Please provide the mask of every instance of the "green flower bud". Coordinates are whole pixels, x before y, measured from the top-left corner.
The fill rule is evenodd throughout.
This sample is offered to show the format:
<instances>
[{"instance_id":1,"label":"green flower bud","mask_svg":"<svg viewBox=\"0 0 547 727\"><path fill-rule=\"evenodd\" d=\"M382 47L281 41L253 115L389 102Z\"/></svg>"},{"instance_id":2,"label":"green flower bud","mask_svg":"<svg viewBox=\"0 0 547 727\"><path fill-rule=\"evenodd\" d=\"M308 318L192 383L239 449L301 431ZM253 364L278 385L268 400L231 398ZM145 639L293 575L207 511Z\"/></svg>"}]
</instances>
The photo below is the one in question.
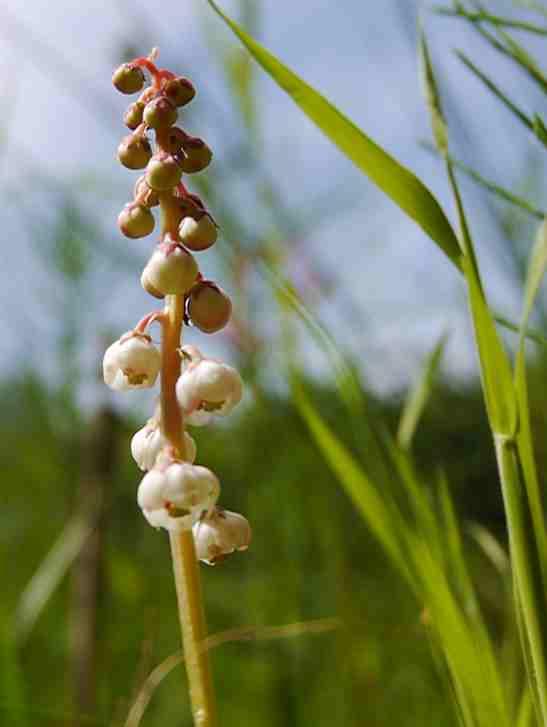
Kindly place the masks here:
<instances>
[{"instance_id":1,"label":"green flower bud","mask_svg":"<svg viewBox=\"0 0 547 727\"><path fill-rule=\"evenodd\" d=\"M112 77L112 81L117 90L125 94L132 94L138 92L143 88L145 81L145 77L140 67L129 63L125 63L118 67L115 71Z\"/></svg>"},{"instance_id":2,"label":"green flower bud","mask_svg":"<svg viewBox=\"0 0 547 727\"><path fill-rule=\"evenodd\" d=\"M209 281L201 281L192 288L188 304L188 314L193 324L202 331L206 333L214 333L222 329L228 322L231 315L232 305L230 299L224 291L215 284Z\"/></svg>"},{"instance_id":3,"label":"green flower bud","mask_svg":"<svg viewBox=\"0 0 547 727\"><path fill-rule=\"evenodd\" d=\"M212 157L212 151L202 139L189 137L183 142L183 148L185 156L181 159L181 165L184 172L189 173L195 173L203 170L210 164Z\"/></svg>"},{"instance_id":4,"label":"green flower bud","mask_svg":"<svg viewBox=\"0 0 547 727\"><path fill-rule=\"evenodd\" d=\"M177 107L183 106L190 102L194 97L196 93L194 86L187 78L182 77L178 77L167 81L163 88L163 91L167 98Z\"/></svg>"},{"instance_id":5,"label":"green flower bud","mask_svg":"<svg viewBox=\"0 0 547 727\"><path fill-rule=\"evenodd\" d=\"M141 169L146 167L152 156L152 151L149 143L146 137L127 135L120 143L117 154L120 162L126 167L130 169Z\"/></svg>"},{"instance_id":6,"label":"green flower bud","mask_svg":"<svg viewBox=\"0 0 547 727\"><path fill-rule=\"evenodd\" d=\"M145 104L140 101L136 101L129 106L126 111L124 115L124 122L127 127L134 130L142 123Z\"/></svg>"},{"instance_id":7,"label":"green flower bud","mask_svg":"<svg viewBox=\"0 0 547 727\"><path fill-rule=\"evenodd\" d=\"M150 128L157 129L165 129L173 125L176 121L178 116L176 108L167 98L160 96L152 100L146 104L143 115L143 120Z\"/></svg>"},{"instance_id":8,"label":"green flower bud","mask_svg":"<svg viewBox=\"0 0 547 727\"><path fill-rule=\"evenodd\" d=\"M158 193L151 189L147 184L145 176L143 174L137 181L134 188L134 197L139 203L149 208L159 205L159 198Z\"/></svg>"},{"instance_id":9,"label":"green flower bud","mask_svg":"<svg viewBox=\"0 0 547 727\"><path fill-rule=\"evenodd\" d=\"M182 175L182 169L173 157L165 155L154 155L147 165L146 172L146 181L152 189L160 192L170 190L178 184Z\"/></svg>"},{"instance_id":10,"label":"green flower bud","mask_svg":"<svg viewBox=\"0 0 547 727\"><path fill-rule=\"evenodd\" d=\"M185 217L181 222L179 228L179 235L182 243L191 250L196 251L206 250L215 243L218 235L216 225L212 219L208 214L204 214L199 219L195 219L191 216Z\"/></svg>"},{"instance_id":11,"label":"green flower bud","mask_svg":"<svg viewBox=\"0 0 547 727\"><path fill-rule=\"evenodd\" d=\"M127 237L135 239L149 235L153 231L155 224L155 220L153 215L148 208L140 204L127 203L118 216L118 226L122 233Z\"/></svg>"}]
</instances>

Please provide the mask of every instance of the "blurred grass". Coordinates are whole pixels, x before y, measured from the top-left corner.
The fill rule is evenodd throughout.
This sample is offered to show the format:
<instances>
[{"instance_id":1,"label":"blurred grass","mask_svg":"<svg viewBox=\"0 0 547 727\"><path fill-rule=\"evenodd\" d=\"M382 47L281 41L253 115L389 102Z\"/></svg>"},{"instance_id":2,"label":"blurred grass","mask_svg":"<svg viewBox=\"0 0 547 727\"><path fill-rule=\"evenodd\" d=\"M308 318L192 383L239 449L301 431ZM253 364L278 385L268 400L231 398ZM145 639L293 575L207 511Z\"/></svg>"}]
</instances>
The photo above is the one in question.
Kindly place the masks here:
<instances>
[{"instance_id":1,"label":"blurred grass","mask_svg":"<svg viewBox=\"0 0 547 727\"><path fill-rule=\"evenodd\" d=\"M212 634L242 625L275 626L320 618L338 617L342 626L334 632L276 641L228 643L214 650L213 659L224 724L275 725L297 724L392 725L454 724L450 692L436 670L423 608L398 577L327 469L321 466L315 449L290 401L270 394L244 412L231 428L197 433L200 459L223 475L223 502L249 515L256 537L250 552L213 569L203 568L209 620ZM154 667L178 649L176 613L165 538L146 526L133 500L139 475L126 453L129 436L139 425L127 419L119 436L120 465L112 482L105 578L99 613L99 711L92 717L102 724L122 724L141 683ZM74 444L56 435L54 424L45 417L49 393L44 384L32 377L6 383L2 392L7 412L17 410L20 430L13 435L7 478L20 484L10 489L2 516L2 568L18 559L4 594L4 614L13 613L20 594L40 560L56 538L73 503L75 473L66 468L66 454ZM501 507L495 483L495 463L484 455L490 441L486 425L478 430L474 423L484 417L477 391L459 392L457 408L452 402L455 395L439 381L431 408L425 414L414 444L422 476L432 478L439 462L445 462L459 509L499 530ZM68 592L66 583L51 599L19 655L25 690L32 693L32 713L23 711L33 725L58 725L61 714L73 714L67 668ZM465 548L488 622L505 630L504 585L492 566L467 542ZM177 667L157 689L141 724L145 725L179 724L187 706L182 669ZM346 411L331 388L311 384L314 401L340 436L351 442L353 433ZM395 433L399 405L377 403ZM21 430L31 431L35 448L23 459ZM478 410L478 416L446 420L446 407L463 413ZM453 444L465 441L465 463ZM17 676L12 665L3 675ZM18 710L8 709L10 721Z\"/></svg>"}]
</instances>

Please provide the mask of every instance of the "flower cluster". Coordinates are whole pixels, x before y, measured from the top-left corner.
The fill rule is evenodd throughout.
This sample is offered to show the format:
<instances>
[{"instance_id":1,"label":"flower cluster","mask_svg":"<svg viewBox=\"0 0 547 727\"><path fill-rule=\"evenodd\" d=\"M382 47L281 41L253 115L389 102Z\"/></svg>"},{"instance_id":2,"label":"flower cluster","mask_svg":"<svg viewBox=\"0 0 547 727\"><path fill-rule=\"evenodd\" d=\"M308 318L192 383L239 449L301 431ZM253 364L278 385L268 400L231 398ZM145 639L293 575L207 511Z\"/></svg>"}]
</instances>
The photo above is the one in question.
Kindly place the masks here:
<instances>
[{"instance_id":1,"label":"flower cluster","mask_svg":"<svg viewBox=\"0 0 547 727\"><path fill-rule=\"evenodd\" d=\"M118 159L126 168L146 170L135 184L133 201L125 205L118 219L119 228L126 237L137 238L150 234L156 226L152 208L160 206L162 214L162 233L141 275L141 285L153 297L166 299L165 310L150 313L106 350L103 362L104 381L115 391L153 387L160 375L162 393L160 403L146 425L132 437L131 452L139 468L146 472L138 488L138 503L151 526L178 532L193 528L197 558L212 565L233 552L247 549L251 538L250 526L244 516L216 507L221 487L217 478L208 468L196 464L196 443L184 429L184 423L197 426L207 425L217 416L226 416L242 399L242 380L234 368L204 355L194 346L179 347L181 325L192 325L206 333L214 333L225 326L231 315L231 300L218 285L202 276L193 253L209 249L217 240L217 225L201 199L188 191L181 176L202 171L211 162L212 152L204 141L175 126L181 108L193 99L196 90L191 82L155 65L153 55L121 65L113 74L113 83L121 93L141 93L125 112L124 122L131 131L118 146ZM163 327L162 351L156 347L147 331L155 321ZM173 309L182 311L177 329L173 321ZM150 76L150 83L145 89L145 70ZM155 149L149 137L152 133L155 138ZM168 427L168 419L177 425Z\"/></svg>"}]
</instances>

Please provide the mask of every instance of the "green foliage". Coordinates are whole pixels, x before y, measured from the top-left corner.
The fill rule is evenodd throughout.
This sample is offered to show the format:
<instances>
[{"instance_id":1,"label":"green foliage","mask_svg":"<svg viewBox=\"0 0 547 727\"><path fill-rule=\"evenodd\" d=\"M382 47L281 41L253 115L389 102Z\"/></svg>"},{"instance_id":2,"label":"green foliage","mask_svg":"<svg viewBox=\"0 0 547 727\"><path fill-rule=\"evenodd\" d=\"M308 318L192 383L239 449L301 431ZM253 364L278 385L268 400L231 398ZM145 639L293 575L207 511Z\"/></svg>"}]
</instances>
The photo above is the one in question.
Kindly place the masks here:
<instances>
[{"instance_id":1,"label":"green foliage","mask_svg":"<svg viewBox=\"0 0 547 727\"><path fill-rule=\"evenodd\" d=\"M547 721L547 670L545 602L545 532L529 424L529 408L525 382L523 344L529 313L543 273L544 250L540 247L532 263L520 337L520 348L515 389L510 359L500 338L484 291L473 241L448 149L448 130L425 37L421 32L420 43L424 84L436 145L444 160L456 207L460 234L458 240L441 209L427 188L381 149L327 101L239 27L210 0L210 4L270 76L283 88L318 127L412 218L417 221L463 273L466 280L486 406L494 440L509 532L511 559L514 572L516 611L521 633L522 648L537 719ZM435 546L444 539L435 534L435 522L419 483L413 480L404 452L389 442L403 479L418 526L417 534L405 528L404 515L389 496L379 497L378 484L353 459L339 439L325 423L298 383L293 383L293 393L302 414L322 453L372 530L404 577L430 608L441 651L448 667L463 723L468 726L528 719L528 710L523 708L511 718L497 658L481 618L469 629L462 612L449 587L444 588L445 572L462 572L453 529L454 521L445 489L442 501L451 547L447 548L457 563L439 563ZM525 70L545 91L544 77L532 56L508 34L498 27L496 40L480 26L476 26L483 36ZM534 123L482 72L465 56L464 63L543 141L544 127L538 115ZM473 670L484 658L477 674ZM456 11L464 7L455 2ZM483 13L480 2L474 5Z\"/></svg>"}]
</instances>

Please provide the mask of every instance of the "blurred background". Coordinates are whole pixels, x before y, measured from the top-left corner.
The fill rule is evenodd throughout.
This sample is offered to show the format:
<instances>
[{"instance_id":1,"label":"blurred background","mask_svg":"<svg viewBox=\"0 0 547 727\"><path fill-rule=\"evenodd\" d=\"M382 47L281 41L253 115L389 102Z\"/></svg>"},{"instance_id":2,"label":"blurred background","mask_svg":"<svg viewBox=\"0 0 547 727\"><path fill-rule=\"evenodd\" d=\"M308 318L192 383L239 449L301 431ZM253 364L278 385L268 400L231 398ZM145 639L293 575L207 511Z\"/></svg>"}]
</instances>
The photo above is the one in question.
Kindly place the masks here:
<instances>
[{"instance_id":1,"label":"blurred background","mask_svg":"<svg viewBox=\"0 0 547 727\"><path fill-rule=\"evenodd\" d=\"M121 62L160 47L159 65L191 78L199 93L184 115L185 129L204 138L215 152L212 167L190 179L190 189L201 194L223 230L221 241L200 263L232 296L236 312L227 330L211 339L190 329L186 340L238 366L248 384L244 409L227 425L196 431L200 460L221 476L223 506L246 513L254 528L253 548L216 568L202 568L210 632L253 625L256 639L220 645L212 655L224 725L454 725L448 690L435 665L421 608L396 576L318 453L293 406L286 380L287 348L269 272L274 263L330 333L356 373L369 404L368 414L395 430L404 395L440 335L448 333L441 372L415 442L415 453L425 480L442 464L464 520L481 523L504 542L503 513L488 429L481 398L462 281L420 231L343 157L252 62L204 1L151 3L0 1L0 179L4 199L2 235L5 260L0 310L3 332L0 358L2 502L0 513L0 562L4 576L0 609L0 725L122 725L149 672L180 648L167 539L147 526L134 502L140 474L129 455L129 439L151 414L153 392L111 397L99 376L103 349L151 308L138 279L152 240L128 241L116 230L116 215L131 194L134 178L114 159L126 103L111 85L111 72ZM459 162L482 176L483 183L462 175L464 193L493 307L503 317L518 320L524 264L545 202L545 165L540 144L452 52L457 48L494 73L498 82L529 114L546 110L540 88L459 17L442 16L409 0L359 2L231 0L222 7L432 188L444 207L451 210L443 168L424 142L431 137L419 83L416 47L418 11L423 11ZM292 350L322 413L362 459L368 447L339 401L329 362L303 325L294 323ZM190 725L183 671L179 664L159 685L143 718L142 725ZM487 563L477 557L473 564L492 625L501 620L499 587ZM538 425L545 422L544 353L531 348L531 396ZM336 627L320 633L304 626L294 637L272 638L268 627L336 618ZM532 55L545 58L545 35L516 35ZM537 19L537 14L508 1L491 3L500 14ZM488 193L484 179L509 191L529 207ZM545 300L533 324L542 329ZM539 441L540 471L547 453Z\"/></svg>"}]
</instances>

